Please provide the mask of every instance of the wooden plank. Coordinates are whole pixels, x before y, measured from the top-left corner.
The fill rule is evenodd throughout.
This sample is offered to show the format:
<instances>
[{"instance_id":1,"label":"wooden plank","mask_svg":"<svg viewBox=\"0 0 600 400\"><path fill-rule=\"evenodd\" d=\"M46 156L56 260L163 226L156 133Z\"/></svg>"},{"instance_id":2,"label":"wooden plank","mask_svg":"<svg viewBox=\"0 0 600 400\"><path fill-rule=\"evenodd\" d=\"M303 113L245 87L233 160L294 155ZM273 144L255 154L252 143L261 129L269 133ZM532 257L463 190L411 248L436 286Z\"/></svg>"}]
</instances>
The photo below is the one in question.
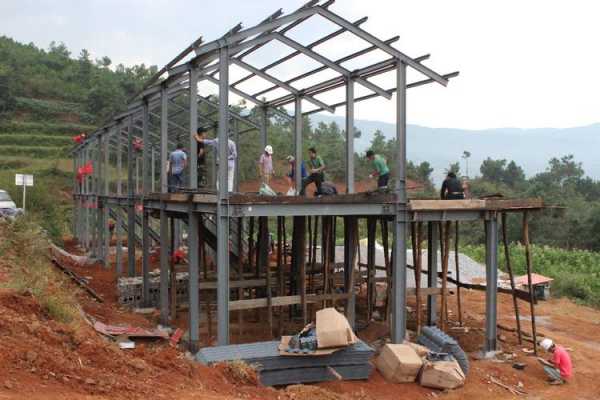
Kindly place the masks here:
<instances>
[{"instance_id":1,"label":"wooden plank","mask_svg":"<svg viewBox=\"0 0 600 400\"><path fill-rule=\"evenodd\" d=\"M213 194L194 194L192 197L192 201L195 203L216 203L217 201L217 196Z\"/></svg>"},{"instance_id":2,"label":"wooden plank","mask_svg":"<svg viewBox=\"0 0 600 400\"><path fill-rule=\"evenodd\" d=\"M484 210L486 205L486 200L468 199L464 200L409 200L409 211L441 211L464 210Z\"/></svg>"},{"instance_id":3,"label":"wooden plank","mask_svg":"<svg viewBox=\"0 0 600 400\"><path fill-rule=\"evenodd\" d=\"M243 310L259 308L266 308L268 305L268 298L259 298L257 299L253 299L233 301L228 302L230 311L239 310ZM347 300L350 294L344 293L340 294L318 295L306 295L306 303L315 303L323 301L330 301ZM292 296L280 296L271 298L271 302L272 306L285 306L302 304L302 299L300 295L294 295Z\"/></svg>"},{"instance_id":4,"label":"wooden plank","mask_svg":"<svg viewBox=\"0 0 600 400\"><path fill-rule=\"evenodd\" d=\"M517 210L536 209L540 209L544 207L544 203L542 198L527 198L523 199L485 199L487 209L498 210Z\"/></svg>"}]
</instances>

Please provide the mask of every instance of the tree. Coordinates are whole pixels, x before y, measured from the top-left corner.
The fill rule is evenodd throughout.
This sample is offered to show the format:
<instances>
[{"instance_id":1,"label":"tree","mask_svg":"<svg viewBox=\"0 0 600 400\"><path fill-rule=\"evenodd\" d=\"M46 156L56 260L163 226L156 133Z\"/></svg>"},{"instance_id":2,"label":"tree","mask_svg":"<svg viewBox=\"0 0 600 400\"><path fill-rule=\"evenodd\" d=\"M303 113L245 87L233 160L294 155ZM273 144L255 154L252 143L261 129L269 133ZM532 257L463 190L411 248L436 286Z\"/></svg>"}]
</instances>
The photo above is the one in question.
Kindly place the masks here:
<instances>
[{"instance_id":1,"label":"tree","mask_svg":"<svg viewBox=\"0 0 600 400\"><path fill-rule=\"evenodd\" d=\"M460 166L459 162L454 162L456 163L451 163L447 169L445 170L446 174L450 173L451 172L455 173L458 176L460 172Z\"/></svg>"},{"instance_id":2,"label":"tree","mask_svg":"<svg viewBox=\"0 0 600 400\"><path fill-rule=\"evenodd\" d=\"M509 186L513 188L524 183L526 178L525 179L525 174L522 168L515 163L512 159L506 167L504 174L503 181Z\"/></svg>"},{"instance_id":3,"label":"tree","mask_svg":"<svg viewBox=\"0 0 600 400\"><path fill-rule=\"evenodd\" d=\"M480 168L480 172L484 180L491 182L500 183L503 181L505 169L505 166L507 162L505 159L499 160L494 160L489 157L483 161Z\"/></svg>"}]
</instances>

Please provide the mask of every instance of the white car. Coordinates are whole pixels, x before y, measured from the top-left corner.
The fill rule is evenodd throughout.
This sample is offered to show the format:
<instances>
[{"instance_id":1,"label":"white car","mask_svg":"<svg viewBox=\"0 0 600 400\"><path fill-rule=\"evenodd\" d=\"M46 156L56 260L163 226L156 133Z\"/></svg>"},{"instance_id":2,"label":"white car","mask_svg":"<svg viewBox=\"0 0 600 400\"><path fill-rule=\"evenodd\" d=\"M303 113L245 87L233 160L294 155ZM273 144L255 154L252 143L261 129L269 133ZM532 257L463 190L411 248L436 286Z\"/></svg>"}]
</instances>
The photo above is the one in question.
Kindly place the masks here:
<instances>
[{"instance_id":1,"label":"white car","mask_svg":"<svg viewBox=\"0 0 600 400\"><path fill-rule=\"evenodd\" d=\"M6 217L13 218L22 212L22 210L16 207L16 205L7 192L3 190L0 190L0 217Z\"/></svg>"}]
</instances>

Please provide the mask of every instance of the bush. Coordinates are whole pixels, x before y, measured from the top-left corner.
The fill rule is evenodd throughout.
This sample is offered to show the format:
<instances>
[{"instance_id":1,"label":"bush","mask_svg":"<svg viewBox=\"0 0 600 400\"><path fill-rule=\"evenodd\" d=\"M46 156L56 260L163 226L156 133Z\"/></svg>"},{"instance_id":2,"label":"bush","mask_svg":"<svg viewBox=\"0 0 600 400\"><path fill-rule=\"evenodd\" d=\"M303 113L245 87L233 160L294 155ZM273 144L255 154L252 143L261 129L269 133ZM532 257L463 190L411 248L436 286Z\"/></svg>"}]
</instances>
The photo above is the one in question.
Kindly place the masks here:
<instances>
[{"instance_id":1,"label":"bush","mask_svg":"<svg viewBox=\"0 0 600 400\"><path fill-rule=\"evenodd\" d=\"M531 245L532 255L532 268L534 272L553 278L552 289L553 295L558 297L565 296L585 304L600 307L600 254L596 252L576 249L568 250L547 246ZM526 270L525 247L514 243L509 246L512 267L515 275L524 275ZM485 247L480 245L466 245L461 247L461 251L477 261L483 263L485 262ZM504 248L500 245L498 257L499 268L505 270Z\"/></svg>"}]
</instances>

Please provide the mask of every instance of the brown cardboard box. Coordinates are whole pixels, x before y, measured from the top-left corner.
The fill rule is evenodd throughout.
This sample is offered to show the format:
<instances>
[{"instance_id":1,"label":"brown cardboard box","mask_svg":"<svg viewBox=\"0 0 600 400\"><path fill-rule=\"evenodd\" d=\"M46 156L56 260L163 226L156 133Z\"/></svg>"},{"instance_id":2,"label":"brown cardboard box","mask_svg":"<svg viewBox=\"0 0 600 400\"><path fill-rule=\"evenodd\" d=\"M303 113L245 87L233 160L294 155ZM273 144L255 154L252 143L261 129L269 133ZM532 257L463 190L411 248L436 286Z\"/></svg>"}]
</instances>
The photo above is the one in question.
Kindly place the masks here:
<instances>
[{"instance_id":1,"label":"brown cardboard box","mask_svg":"<svg viewBox=\"0 0 600 400\"><path fill-rule=\"evenodd\" d=\"M320 349L326 348L341 347L347 346L356 343L357 339L345 316L340 313L334 308L326 308L316 312L316 332L318 347Z\"/></svg>"},{"instance_id":2,"label":"brown cardboard box","mask_svg":"<svg viewBox=\"0 0 600 400\"><path fill-rule=\"evenodd\" d=\"M420 379L420 384L423 386L438 389L454 389L463 385L465 380L465 376L457 361L454 360L450 361L436 361L434 362L426 361L422 369Z\"/></svg>"},{"instance_id":3,"label":"brown cardboard box","mask_svg":"<svg viewBox=\"0 0 600 400\"><path fill-rule=\"evenodd\" d=\"M396 383L405 383L414 382L423 364L423 362L417 353L411 346L404 344L386 344L382 349L380 354L375 361L376 367L388 381Z\"/></svg>"}]
</instances>

